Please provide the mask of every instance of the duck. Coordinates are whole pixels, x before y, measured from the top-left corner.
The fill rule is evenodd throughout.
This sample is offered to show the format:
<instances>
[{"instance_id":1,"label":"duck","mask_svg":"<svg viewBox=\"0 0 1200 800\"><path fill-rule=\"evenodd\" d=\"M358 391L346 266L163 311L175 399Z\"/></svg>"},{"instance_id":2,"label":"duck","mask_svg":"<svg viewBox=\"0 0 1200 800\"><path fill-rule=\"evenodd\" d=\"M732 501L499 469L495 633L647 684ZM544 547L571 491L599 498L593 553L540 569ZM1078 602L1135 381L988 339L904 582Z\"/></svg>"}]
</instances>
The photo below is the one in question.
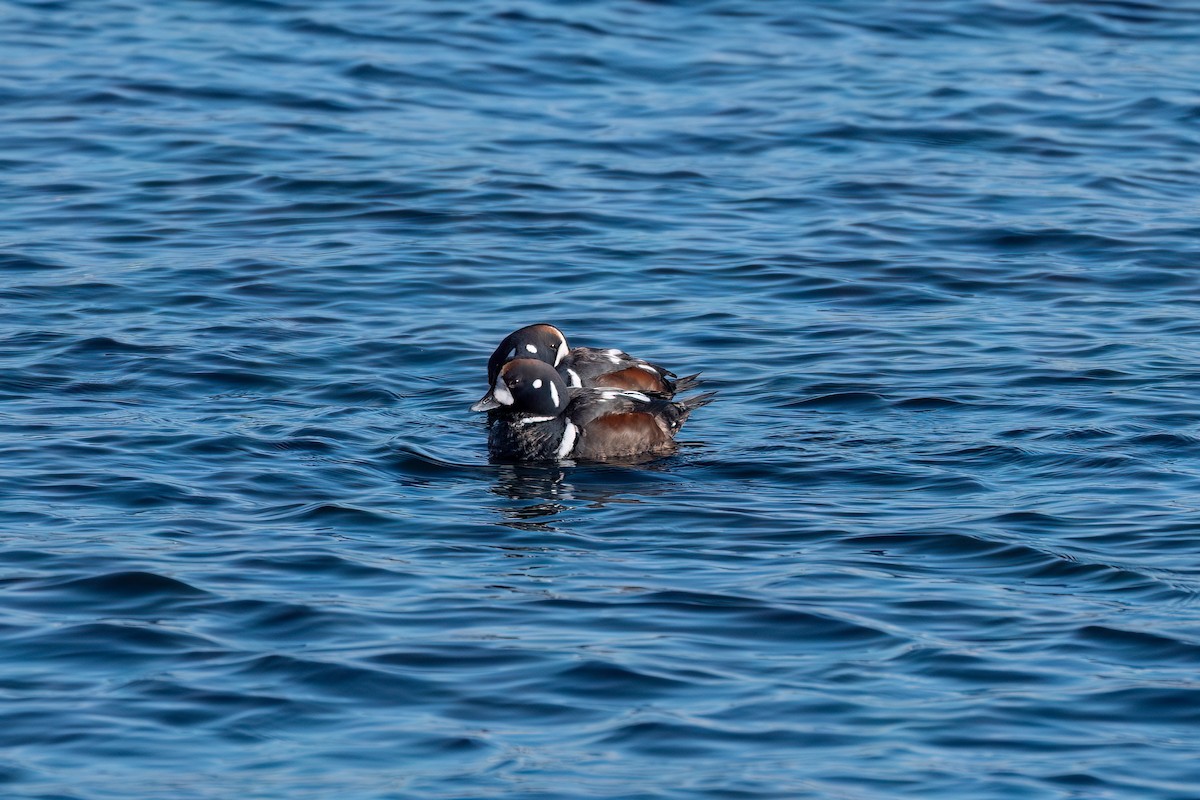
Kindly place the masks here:
<instances>
[{"instance_id":1,"label":"duck","mask_svg":"<svg viewBox=\"0 0 1200 800\"><path fill-rule=\"evenodd\" d=\"M501 365L489 394L471 409L489 412L489 451L495 460L522 462L571 461L602 461L668 454L676 450L675 436L692 411L711 402L716 393L712 392L677 401L628 389L570 387L551 364L534 358L517 358Z\"/></svg>"},{"instance_id":2,"label":"duck","mask_svg":"<svg viewBox=\"0 0 1200 800\"><path fill-rule=\"evenodd\" d=\"M554 367L569 388L610 388L636 391L662 399L669 399L677 393L699 385L698 373L681 378L669 370L616 348L569 347L565 336L559 328L546 323L540 323L517 329L504 338L488 360L488 383L493 386L501 367L515 359L533 359L540 360ZM486 393L476 406L485 405L488 398Z\"/></svg>"}]
</instances>

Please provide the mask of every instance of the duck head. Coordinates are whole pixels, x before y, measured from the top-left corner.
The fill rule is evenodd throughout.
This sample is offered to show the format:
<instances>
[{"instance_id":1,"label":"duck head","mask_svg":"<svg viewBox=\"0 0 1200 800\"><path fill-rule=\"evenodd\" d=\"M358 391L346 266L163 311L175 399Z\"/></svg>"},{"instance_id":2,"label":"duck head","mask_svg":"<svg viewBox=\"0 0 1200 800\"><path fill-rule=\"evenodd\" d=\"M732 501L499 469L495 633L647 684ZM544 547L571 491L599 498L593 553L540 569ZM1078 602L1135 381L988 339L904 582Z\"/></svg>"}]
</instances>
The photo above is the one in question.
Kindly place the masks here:
<instances>
[{"instance_id":1,"label":"duck head","mask_svg":"<svg viewBox=\"0 0 1200 800\"><path fill-rule=\"evenodd\" d=\"M548 363L530 358L520 358L505 363L499 368L491 389L476 403L471 406L471 411L478 412L494 410L536 417L555 418L565 410L569 401L568 388L555 369Z\"/></svg>"}]
</instances>

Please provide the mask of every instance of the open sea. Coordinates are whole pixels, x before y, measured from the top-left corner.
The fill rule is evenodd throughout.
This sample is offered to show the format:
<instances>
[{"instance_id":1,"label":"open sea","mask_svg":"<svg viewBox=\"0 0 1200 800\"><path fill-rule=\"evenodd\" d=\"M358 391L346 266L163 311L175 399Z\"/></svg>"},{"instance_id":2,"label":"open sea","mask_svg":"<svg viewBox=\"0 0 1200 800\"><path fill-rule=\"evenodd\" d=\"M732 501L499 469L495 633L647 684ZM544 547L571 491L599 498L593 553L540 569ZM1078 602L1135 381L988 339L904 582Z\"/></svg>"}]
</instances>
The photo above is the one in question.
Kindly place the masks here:
<instances>
[{"instance_id":1,"label":"open sea","mask_svg":"<svg viewBox=\"0 0 1200 800\"><path fill-rule=\"evenodd\" d=\"M0 797L47 800L764 800L1196 800L1200 795L1200 4L1144 0L697 0L686 2L507 0L0 0ZM718 401L692 415L677 455L637 466L489 464L483 418L466 409L486 389L486 359L505 333L542 320L562 327L573 344L622 348L685 374L702 370Z\"/></svg>"}]
</instances>

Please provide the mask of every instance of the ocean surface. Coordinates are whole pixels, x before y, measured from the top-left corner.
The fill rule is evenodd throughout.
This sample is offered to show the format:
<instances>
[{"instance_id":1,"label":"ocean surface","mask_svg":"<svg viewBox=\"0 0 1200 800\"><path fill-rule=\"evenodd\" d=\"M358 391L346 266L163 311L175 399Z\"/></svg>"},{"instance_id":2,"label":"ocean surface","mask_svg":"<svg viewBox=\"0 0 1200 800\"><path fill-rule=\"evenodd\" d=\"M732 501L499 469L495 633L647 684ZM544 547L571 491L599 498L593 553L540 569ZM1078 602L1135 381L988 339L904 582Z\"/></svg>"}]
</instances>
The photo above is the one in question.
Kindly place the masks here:
<instances>
[{"instance_id":1,"label":"ocean surface","mask_svg":"<svg viewBox=\"0 0 1200 800\"><path fill-rule=\"evenodd\" d=\"M0 797L64 800L418 800L498 798L949 800L1200 797L1200 7L1193 2L901 1L459 2L0 0ZM719 400L692 416L678 455L638 466L489 464L483 420L466 409L484 391L486 357L509 330L541 320L559 325L575 344L622 348L685 373L702 371Z\"/></svg>"}]
</instances>

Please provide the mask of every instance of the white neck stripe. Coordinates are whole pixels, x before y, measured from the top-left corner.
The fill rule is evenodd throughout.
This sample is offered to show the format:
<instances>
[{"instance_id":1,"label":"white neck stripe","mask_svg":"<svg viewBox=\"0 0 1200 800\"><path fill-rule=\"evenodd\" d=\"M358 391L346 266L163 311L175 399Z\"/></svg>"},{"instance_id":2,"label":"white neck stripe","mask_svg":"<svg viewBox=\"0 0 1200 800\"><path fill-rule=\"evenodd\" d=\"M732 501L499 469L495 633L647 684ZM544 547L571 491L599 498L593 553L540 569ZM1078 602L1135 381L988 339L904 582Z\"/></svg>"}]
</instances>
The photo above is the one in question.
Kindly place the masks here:
<instances>
[{"instance_id":1,"label":"white neck stripe","mask_svg":"<svg viewBox=\"0 0 1200 800\"><path fill-rule=\"evenodd\" d=\"M562 440L556 452L557 459L564 459L570 454L574 447L578 432L578 428L574 423L567 421Z\"/></svg>"}]
</instances>

